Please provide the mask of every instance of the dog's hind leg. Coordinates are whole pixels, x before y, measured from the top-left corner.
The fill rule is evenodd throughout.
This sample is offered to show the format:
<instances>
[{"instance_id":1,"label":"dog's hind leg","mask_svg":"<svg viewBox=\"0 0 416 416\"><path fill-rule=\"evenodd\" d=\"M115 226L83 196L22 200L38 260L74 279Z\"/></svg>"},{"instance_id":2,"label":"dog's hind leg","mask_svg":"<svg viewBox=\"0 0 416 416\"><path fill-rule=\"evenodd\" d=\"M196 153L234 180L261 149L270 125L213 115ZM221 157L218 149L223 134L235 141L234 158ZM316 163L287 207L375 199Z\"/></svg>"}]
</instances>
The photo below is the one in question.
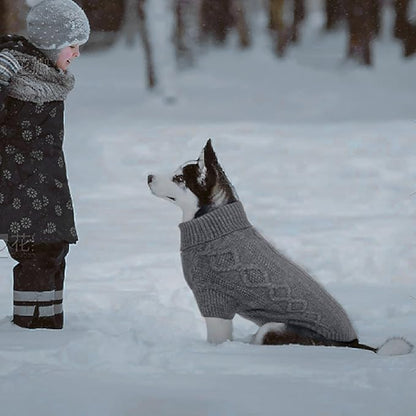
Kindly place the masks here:
<instances>
[{"instance_id":1,"label":"dog's hind leg","mask_svg":"<svg viewBox=\"0 0 416 416\"><path fill-rule=\"evenodd\" d=\"M278 345L287 344L287 342L283 342L283 340L286 336L287 332L287 325L282 323L271 322L263 325L259 328L257 332L253 337L251 343L258 345L265 345L267 340L267 345Z\"/></svg>"},{"instance_id":2,"label":"dog's hind leg","mask_svg":"<svg viewBox=\"0 0 416 416\"><path fill-rule=\"evenodd\" d=\"M269 322L261 326L253 338L252 343L259 345L286 345L290 344L307 345L321 345L331 346L336 344L304 328L297 327L280 323Z\"/></svg>"}]
</instances>

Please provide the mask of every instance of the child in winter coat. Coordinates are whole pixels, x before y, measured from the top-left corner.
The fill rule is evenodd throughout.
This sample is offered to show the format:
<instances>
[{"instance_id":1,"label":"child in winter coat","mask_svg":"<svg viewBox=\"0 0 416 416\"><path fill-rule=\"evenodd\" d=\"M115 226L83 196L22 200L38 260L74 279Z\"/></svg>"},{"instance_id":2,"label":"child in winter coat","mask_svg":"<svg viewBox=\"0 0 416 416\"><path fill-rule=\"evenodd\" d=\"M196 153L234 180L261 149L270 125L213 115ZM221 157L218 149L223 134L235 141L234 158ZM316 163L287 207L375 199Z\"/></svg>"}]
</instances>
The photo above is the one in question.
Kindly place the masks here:
<instances>
[{"instance_id":1,"label":"child in winter coat","mask_svg":"<svg viewBox=\"0 0 416 416\"><path fill-rule=\"evenodd\" d=\"M82 9L71 0L43 0L32 8L27 17L27 38L10 34L0 38L0 239L5 240L10 254L18 263L14 269L14 305L13 322L21 327L59 329L63 327L63 310L62 306L65 260L70 244L77 241L71 197L67 179L63 150L64 126L64 101L74 85L74 77L67 70L72 60L79 56L79 46L88 40L90 30L88 20Z\"/></svg>"}]
</instances>

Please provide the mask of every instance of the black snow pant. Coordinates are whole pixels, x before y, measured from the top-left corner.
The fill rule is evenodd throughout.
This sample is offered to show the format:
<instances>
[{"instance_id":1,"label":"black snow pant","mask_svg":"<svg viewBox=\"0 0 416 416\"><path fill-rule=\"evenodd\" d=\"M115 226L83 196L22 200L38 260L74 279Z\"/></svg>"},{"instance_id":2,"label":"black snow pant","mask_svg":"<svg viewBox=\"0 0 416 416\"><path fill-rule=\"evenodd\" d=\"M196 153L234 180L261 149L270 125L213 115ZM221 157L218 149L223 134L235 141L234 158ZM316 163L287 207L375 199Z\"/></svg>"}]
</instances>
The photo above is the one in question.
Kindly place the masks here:
<instances>
[{"instance_id":1,"label":"black snow pant","mask_svg":"<svg viewBox=\"0 0 416 416\"><path fill-rule=\"evenodd\" d=\"M8 243L8 249L12 258L19 262L13 269L14 281L14 304L13 321L16 325L27 328L38 328L61 329L63 325L63 293L65 266L65 257L69 250L69 244L64 242L50 243L31 244L30 249L24 250L19 245Z\"/></svg>"}]
</instances>

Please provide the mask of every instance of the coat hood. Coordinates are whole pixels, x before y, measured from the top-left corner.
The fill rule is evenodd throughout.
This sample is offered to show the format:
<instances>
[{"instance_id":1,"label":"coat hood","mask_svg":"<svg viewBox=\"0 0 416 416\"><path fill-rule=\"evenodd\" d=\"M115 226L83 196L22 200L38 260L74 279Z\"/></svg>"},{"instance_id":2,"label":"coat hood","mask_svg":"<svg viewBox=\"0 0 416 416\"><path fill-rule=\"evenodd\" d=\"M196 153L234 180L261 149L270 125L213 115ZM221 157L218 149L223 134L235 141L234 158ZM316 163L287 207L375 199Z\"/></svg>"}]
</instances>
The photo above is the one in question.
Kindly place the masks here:
<instances>
[{"instance_id":1,"label":"coat hood","mask_svg":"<svg viewBox=\"0 0 416 416\"><path fill-rule=\"evenodd\" d=\"M30 55L38 59L44 63L50 66L54 66L54 63L50 61L48 57L42 52L37 48L28 40L25 37L17 35L10 34L6 35L0 36L0 51L6 49Z\"/></svg>"}]
</instances>

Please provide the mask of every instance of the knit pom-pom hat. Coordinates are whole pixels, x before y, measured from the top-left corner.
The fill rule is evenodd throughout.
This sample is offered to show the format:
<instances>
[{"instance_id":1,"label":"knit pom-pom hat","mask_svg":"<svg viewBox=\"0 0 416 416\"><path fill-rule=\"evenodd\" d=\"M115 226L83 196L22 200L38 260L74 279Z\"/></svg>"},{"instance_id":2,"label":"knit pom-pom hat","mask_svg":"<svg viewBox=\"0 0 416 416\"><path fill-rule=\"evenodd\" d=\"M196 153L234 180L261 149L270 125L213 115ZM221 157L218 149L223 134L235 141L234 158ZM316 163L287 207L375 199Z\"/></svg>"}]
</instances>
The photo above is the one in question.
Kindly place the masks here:
<instances>
[{"instance_id":1,"label":"knit pom-pom hat","mask_svg":"<svg viewBox=\"0 0 416 416\"><path fill-rule=\"evenodd\" d=\"M56 58L60 50L68 46L75 45L81 45L87 42L90 34L90 28L88 19L84 12L76 3L71 0L43 0L39 2L38 0L32 0L27 3L33 6L29 12L26 19L27 27L27 35L30 42L43 51L51 58Z\"/></svg>"}]
</instances>

